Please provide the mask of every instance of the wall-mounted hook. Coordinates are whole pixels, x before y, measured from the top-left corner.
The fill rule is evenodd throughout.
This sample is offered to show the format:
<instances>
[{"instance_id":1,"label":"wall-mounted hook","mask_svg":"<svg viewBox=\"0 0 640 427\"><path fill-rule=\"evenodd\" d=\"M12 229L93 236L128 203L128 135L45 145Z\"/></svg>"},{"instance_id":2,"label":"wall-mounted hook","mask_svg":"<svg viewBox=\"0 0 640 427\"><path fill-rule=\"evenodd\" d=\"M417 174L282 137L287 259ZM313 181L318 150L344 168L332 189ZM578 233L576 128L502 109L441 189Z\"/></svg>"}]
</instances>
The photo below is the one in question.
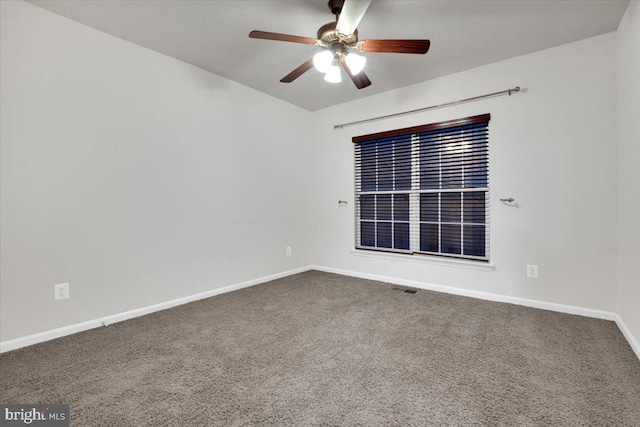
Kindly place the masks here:
<instances>
[{"instance_id":1,"label":"wall-mounted hook","mask_svg":"<svg viewBox=\"0 0 640 427\"><path fill-rule=\"evenodd\" d=\"M339 200L338 202L338 206L341 207L346 206L348 202L347 201Z\"/></svg>"},{"instance_id":2,"label":"wall-mounted hook","mask_svg":"<svg viewBox=\"0 0 640 427\"><path fill-rule=\"evenodd\" d=\"M503 198L499 200L506 203L513 203L515 200L514 199L510 197L511 198Z\"/></svg>"}]
</instances>

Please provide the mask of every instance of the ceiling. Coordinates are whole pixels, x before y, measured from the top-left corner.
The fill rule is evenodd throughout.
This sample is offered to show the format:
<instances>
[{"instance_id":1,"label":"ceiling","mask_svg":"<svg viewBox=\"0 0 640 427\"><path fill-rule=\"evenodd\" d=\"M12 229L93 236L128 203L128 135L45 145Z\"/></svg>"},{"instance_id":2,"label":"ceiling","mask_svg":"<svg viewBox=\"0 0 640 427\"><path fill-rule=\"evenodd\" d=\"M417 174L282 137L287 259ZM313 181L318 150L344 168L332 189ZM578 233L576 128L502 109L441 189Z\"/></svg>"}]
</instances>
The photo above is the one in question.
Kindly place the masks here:
<instances>
[{"instance_id":1,"label":"ceiling","mask_svg":"<svg viewBox=\"0 0 640 427\"><path fill-rule=\"evenodd\" d=\"M325 0L233 0L229 1L155 0L32 0L31 3L94 28L194 65L311 111L517 56L616 30L629 0L549 1L540 0L472 1L440 0L436 1L374 0L358 28L360 39L413 38L432 40L430 51L425 55L368 53L365 71L372 82L371 86L358 91L346 75L338 85L325 82L320 73L312 69L290 84L279 83L280 79L312 56L319 49L313 46L247 38L253 29L314 37L319 27L334 20Z\"/></svg>"}]
</instances>

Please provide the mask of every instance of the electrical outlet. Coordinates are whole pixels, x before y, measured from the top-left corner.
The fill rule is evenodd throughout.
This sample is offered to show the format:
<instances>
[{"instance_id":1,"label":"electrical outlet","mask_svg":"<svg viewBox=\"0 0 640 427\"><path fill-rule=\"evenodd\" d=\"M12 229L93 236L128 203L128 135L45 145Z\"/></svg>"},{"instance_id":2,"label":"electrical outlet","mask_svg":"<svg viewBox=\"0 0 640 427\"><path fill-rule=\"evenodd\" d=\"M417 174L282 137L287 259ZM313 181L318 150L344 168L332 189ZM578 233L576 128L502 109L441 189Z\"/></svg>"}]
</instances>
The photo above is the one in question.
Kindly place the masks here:
<instances>
[{"instance_id":1,"label":"electrical outlet","mask_svg":"<svg viewBox=\"0 0 640 427\"><path fill-rule=\"evenodd\" d=\"M54 300L58 300L67 299L70 297L70 284L68 283L60 283L62 284L58 284L54 285Z\"/></svg>"},{"instance_id":2,"label":"electrical outlet","mask_svg":"<svg viewBox=\"0 0 640 427\"><path fill-rule=\"evenodd\" d=\"M286 249L286 255L288 256L292 255L292 251L290 246L287 246Z\"/></svg>"},{"instance_id":3,"label":"electrical outlet","mask_svg":"<svg viewBox=\"0 0 640 427\"><path fill-rule=\"evenodd\" d=\"M527 277L530 278L538 278L538 265L527 265Z\"/></svg>"}]
</instances>

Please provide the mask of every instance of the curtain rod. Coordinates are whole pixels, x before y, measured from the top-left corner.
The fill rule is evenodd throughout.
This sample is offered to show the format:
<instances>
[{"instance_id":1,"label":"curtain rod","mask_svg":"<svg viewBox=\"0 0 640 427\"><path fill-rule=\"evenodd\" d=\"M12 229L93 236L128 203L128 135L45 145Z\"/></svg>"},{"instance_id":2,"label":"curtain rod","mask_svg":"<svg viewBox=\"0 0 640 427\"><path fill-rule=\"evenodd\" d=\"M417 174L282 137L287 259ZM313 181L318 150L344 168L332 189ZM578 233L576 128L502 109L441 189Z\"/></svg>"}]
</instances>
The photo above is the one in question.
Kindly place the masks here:
<instances>
[{"instance_id":1,"label":"curtain rod","mask_svg":"<svg viewBox=\"0 0 640 427\"><path fill-rule=\"evenodd\" d=\"M477 100L502 95L507 93L510 97L513 92L518 92L521 90L519 85L514 88L505 90L483 95L473 97L455 101L407 111L391 114L370 118L346 123L334 125L334 129L342 128L353 125L383 119L405 115L434 109L446 107L459 104Z\"/></svg>"}]
</instances>

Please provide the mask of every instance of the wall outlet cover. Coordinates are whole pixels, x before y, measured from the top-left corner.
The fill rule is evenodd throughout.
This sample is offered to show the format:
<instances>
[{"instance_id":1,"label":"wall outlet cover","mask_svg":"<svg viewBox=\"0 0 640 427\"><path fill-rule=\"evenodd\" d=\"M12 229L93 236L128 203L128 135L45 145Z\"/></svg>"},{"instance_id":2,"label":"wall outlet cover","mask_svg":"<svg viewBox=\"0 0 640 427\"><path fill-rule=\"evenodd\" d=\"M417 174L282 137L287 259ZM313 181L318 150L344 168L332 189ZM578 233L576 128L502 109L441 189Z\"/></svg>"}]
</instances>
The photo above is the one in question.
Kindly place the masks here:
<instances>
[{"instance_id":1,"label":"wall outlet cover","mask_svg":"<svg viewBox=\"0 0 640 427\"><path fill-rule=\"evenodd\" d=\"M527 265L527 277L530 278L538 278L538 265Z\"/></svg>"},{"instance_id":2,"label":"wall outlet cover","mask_svg":"<svg viewBox=\"0 0 640 427\"><path fill-rule=\"evenodd\" d=\"M67 299L70 297L70 284L68 283L60 283L62 284L58 284L54 285L54 300L58 300Z\"/></svg>"}]
</instances>

